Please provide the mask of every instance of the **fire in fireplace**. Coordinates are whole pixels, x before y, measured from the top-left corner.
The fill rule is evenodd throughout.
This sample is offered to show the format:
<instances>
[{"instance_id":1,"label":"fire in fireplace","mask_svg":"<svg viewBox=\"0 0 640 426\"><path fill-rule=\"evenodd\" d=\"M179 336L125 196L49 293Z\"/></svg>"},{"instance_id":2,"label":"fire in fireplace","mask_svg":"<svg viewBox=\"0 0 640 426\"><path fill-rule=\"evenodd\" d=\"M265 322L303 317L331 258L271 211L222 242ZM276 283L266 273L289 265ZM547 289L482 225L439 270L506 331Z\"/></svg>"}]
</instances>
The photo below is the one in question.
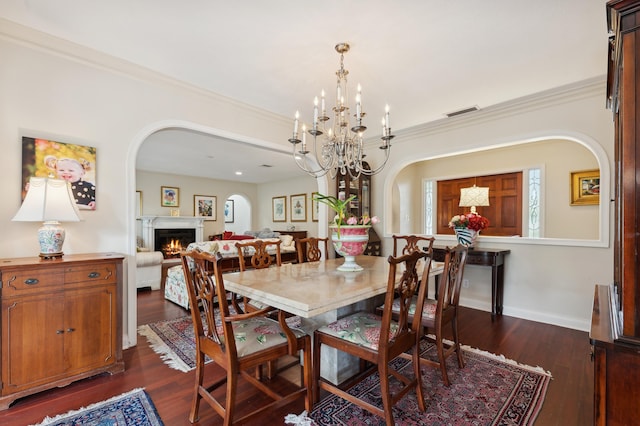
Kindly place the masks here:
<instances>
[{"instance_id":1,"label":"fire in fireplace","mask_svg":"<svg viewBox=\"0 0 640 426\"><path fill-rule=\"evenodd\" d=\"M157 251L162 251L164 258L169 258L178 257L181 250L185 249L190 243L195 241L195 229L188 229L177 228L173 229L154 229L155 249Z\"/></svg>"}]
</instances>

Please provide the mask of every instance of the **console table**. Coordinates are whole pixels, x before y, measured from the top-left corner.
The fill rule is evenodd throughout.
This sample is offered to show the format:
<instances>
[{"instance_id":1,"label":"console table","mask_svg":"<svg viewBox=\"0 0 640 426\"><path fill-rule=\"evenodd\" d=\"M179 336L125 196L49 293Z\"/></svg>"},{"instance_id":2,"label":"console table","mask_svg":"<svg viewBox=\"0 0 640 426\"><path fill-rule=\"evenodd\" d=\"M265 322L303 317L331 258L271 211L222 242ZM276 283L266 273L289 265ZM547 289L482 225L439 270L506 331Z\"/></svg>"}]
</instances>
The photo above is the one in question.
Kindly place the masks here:
<instances>
[{"instance_id":1,"label":"console table","mask_svg":"<svg viewBox=\"0 0 640 426\"><path fill-rule=\"evenodd\" d=\"M504 265L505 257L511 250L507 250L486 248L470 248L468 252L466 264L471 265L488 266L492 268L492 317L496 315L502 315L503 307L504 271ZM433 260L443 262L446 255L446 248L433 246Z\"/></svg>"}]
</instances>

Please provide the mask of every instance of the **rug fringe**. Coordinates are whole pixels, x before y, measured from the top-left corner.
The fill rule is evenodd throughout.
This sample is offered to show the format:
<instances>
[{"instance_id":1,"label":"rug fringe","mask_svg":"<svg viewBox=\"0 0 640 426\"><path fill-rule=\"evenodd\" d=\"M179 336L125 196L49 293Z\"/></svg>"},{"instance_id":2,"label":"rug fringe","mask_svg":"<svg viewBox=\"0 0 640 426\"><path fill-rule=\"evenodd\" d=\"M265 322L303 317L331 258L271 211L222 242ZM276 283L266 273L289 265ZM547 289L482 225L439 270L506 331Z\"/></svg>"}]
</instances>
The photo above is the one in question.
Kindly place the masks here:
<instances>
[{"instance_id":1,"label":"rug fringe","mask_svg":"<svg viewBox=\"0 0 640 426\"><path fill-rule=\"evenodd\" d=\"M290 414L286 415L284 420L285 424L289 424L303 426L313 426L317 424L312 418L308 417L307 411L305 409L300 415Z\"/></svg>"},{"instance_id":2,"label":"rug fringe","mask_svg":"<svg viewBox=\"0 0 640 426\"><path fill-rule=\"evenodd\" d=\"M527 370L538 373L546 375L550 378L553 379L551 372L546 370L539 366L534 367L529 365L520 363L514 360L509 359L502 355L495 354L487 351L472 347L467 345L461 344L461 348L466 351L482 355L486 357L500 361L509 364L514 365ZM443 339L444 342L449 345L453 344L453 341L447 339ZM435 335L429 333L426 337L433 339L435 339Z\"/></svg>"},{"instance_id":3,"label":"rug fringe","mask_svg":"<svg viewBox=\"0 0 640 426\"><path fill-rule=\"evenodd\" d=\"M136 388L130 391L129 391L117 396L112 397L106 400L101 401L91 404L88 406L79 408L79 409L70 411L56 416L52 418L48 416L44 418L41 422L30 426L45 426L63 419L68 417L76 415L83 411L93 409L99 406L107 404L119 399L123 398L138 392L144 390L144 388Z\"/></svg>"},{"instance_id":4,"label":"rug fringe","mask_svg":"<svg viewBox=\"0 0 640 426\"><path fill-rule=\"evenodd\" d=\"M188 372L192 369L178 357L172 357L171 355L173 352L159 336L155 332L149 325L142 325L138 327L137 332L146 338L151 349L160 356L164 363L173 368L183 372Z\"/></svg>"}]
</instances>

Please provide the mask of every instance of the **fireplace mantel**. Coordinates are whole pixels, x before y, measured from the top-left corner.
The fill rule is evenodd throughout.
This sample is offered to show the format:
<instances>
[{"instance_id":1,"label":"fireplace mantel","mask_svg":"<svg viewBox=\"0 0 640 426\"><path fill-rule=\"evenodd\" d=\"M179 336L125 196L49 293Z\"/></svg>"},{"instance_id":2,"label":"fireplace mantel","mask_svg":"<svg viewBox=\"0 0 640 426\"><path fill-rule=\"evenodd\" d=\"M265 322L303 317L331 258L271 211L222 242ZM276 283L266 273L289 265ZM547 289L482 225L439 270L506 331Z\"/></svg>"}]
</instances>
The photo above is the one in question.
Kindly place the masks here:
<instances>
[{"instance_id":1,"label":"fireplace mantel","mask_svg":"<svg viewBox=\"0 0 640 426\"><path fill-rule=\"evenodd\" d=\"M195 229L196 235L196 241L203 241L204 227L204 217L174 216L143 216L140 217L142 224L142 235L144 247L151 248L155 247L155 229L171 229L175 228L188 229Z\"/></svg>"}]
</instances>

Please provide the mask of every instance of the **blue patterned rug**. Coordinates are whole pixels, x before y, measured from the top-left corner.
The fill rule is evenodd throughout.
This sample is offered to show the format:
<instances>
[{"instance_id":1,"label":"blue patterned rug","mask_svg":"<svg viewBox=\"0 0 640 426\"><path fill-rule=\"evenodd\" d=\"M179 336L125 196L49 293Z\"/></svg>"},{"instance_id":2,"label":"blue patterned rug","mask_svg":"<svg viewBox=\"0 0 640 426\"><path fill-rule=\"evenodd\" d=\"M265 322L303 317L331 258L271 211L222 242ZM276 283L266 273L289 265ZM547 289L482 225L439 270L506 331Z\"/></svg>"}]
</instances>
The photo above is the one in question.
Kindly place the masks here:
<instances>
[{"instance_id":1,"label":"blue patterned rug","mask_svg":"<svg viewBox=\"0 0 640 426\"><path fill-rule=\"evenodd\" d=\"M129 392L95 404L51 418L47 417L40 423L34 426L150 426L164 426L149 395L142 389L135 389Z\"/></svg>"}]
</instances>

